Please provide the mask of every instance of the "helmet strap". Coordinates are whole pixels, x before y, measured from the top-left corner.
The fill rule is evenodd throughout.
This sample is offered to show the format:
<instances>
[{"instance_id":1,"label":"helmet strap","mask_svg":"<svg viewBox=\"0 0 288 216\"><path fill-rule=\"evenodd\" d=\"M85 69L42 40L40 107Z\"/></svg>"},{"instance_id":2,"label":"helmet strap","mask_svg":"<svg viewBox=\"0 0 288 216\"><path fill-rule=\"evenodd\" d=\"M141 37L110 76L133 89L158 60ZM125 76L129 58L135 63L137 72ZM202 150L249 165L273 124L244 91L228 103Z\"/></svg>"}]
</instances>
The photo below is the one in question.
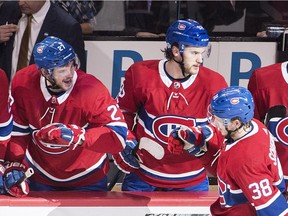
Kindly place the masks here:
<instances>
[{"instance_id":1,"label":"helmet strap","mask_svg":"<svg viewBox=\"0 0 288 216\"><path fill-rule=\"evenodd\" d=\"M228 141L231 140L229 141L233 140L231 137L232 133L236 132L237 131L243 127L244 125L244 123L240 123L242 124L237 128L234 130L228 130L227 126L226 125L225 129L227 132L228 133L225 137Z\"/></svg>"},{"instance_id":2,"label":"helmet strap","mask_svg":"<svg viewBox=\"0 0 288 216\"><path fill-rule=\"evenodd\" d=\"M57 90L61 88L56 84L56 83L53 78L53 81L50 80L45 77L45 81L47 81L45 83L47 88L53 90ZM48 83L49 81L50 85Z\"/></svg>"},{"instance_id":3,"label":"helmet strap","mask_svg":"<svg viewBox=\"0 0 288 216\"><path fill-rule=\"evenodd\" d=\"M61 88L56 84L56 83L53 77L51 76L50 75L43 67L41 70L40 68L40 72L43 77L44 77L46 82L45 83L46 87L49 89L54 90L52 89L56 90Z\"/></svg>"},{"instance_id":4,"label":"helmet strap","mask_svg":"<svg viewBox=\"0 0 288 216\"><path fill-rule=\"evenodd\" d=\"M179 64L180 67L182 72L183 77L186 77L185 74L184 61L183 54L179 54L181 55L181 59L183 60L179 61L177 61L173 56L173 61L174 61Z\"/></svg>"}]
</instances>

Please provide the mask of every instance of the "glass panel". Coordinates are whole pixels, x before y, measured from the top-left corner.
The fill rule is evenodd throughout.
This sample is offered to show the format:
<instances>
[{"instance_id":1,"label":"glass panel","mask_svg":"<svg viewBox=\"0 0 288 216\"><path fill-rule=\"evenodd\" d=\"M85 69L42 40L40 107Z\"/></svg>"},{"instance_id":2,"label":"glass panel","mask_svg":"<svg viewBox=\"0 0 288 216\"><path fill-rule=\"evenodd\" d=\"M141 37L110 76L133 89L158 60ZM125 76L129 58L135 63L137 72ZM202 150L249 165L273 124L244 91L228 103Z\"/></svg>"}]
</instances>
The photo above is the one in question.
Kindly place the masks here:
<instances>
[{"instance_id":1,"label":"glass panel","mask_svg":"<svg viewBox=\"0 0 288 216\"><path fill-rule=\"evenodd\" d=\"M234 35L256 36L257 32L266 31L266 26L282 26L286 27L288 23L288 1L282 1L221 1L156 1L152 0L142 1L129 0L123 1L120 0L116 1L104 0L106 1L94 1L96 5L100 5L98 8L98 13L92 21L94 26L94 33L100 35L129 35L133 36L140 32L145 32L144 37L149 32L152 36L156 36L161 33L165 33L169 25L177 19L185 19L190 18L195 20L202 24L211 36Z\"/></svg>"}]
</instances>

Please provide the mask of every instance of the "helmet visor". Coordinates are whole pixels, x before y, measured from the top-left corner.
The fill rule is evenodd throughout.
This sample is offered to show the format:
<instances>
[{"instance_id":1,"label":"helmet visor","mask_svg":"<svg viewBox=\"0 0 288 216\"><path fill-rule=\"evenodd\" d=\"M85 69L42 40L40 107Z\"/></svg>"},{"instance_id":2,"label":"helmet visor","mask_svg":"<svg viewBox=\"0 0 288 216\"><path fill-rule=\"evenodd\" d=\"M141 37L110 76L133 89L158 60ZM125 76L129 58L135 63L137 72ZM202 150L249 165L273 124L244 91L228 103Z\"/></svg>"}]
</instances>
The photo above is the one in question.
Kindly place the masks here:
<instances>
[{"instance_id":1,"label":"helmet visor","mask_svg":"<svg viewBox=\"0 0 288 216\"><path fill-rule=\"evenodd\" d=\"M231 121L231 119L229 119L221 118L213 114L212 109L210 104L208 107L207 114L207 118L209 123L218 128L222 128L227 127L227 126Z\"/></svg>"}]
</instances>

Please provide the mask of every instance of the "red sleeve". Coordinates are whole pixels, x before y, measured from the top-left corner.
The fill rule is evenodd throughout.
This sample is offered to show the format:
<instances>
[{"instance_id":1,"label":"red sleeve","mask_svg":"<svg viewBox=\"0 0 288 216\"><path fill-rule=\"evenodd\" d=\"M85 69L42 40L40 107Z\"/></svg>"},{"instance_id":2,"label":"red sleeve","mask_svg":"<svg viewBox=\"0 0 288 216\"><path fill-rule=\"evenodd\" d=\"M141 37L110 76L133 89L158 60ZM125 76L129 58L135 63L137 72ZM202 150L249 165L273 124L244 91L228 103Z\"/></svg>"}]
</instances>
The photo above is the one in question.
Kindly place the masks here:
<instances>
[{"instance_id":1,"label":"red sleeve","mask_svg":"<svg viewBox=\"0 0 288 216\"><path fill-rule=\"evenodd\" d=\"M208 150L200 159L207 172L214 176L217 176L217 172L218 156L219 158L221 148L224 146L224 138L219 130L214 127L211 125L208 126L213 130L213 134L211 138L207 141L207 148Z\"/></svg>"},{"instance_id":2,"label":"red sleeve","mask_svg":"<svg viewBox=\"0 0 288 216\"><path fill-rule=\"evenodd\" d=\"M27 150L28 145L27 145L30 141L31 140L30 135L28 137L28 135L24 137L22 137L12 136L11 140L8 145L7 151L5 159L7 161L22 162L25 156L26 148Z\"/></svg>"},{"instance_id":3,"label":"red sleeve","mask_svg":"<svg viewBox=\"0 0 288 216\"><path fill-rule=\"evenodd\" d=\"M206 171L215 177L217 176L217 162L219 154L219 147L216 145L209 145L208 148L208 150L205 155L200 158L201 161L203 166L205 167Z\"/></svg>"},{"instance_id":4,"label":"red sleeve","mask_svg":"<svg viewBox=\"0 0 288 216\"><path fill-rule=\"evenodd\" d=\"M123 150L127 134L127 125L124 119L124 117L114 98L112 98L109 92L106 88L102 83L98 83L97 88L97 93L95 103L89 108L90 112L88 119L89 123L89 127L86 131L85 138L85 142L83 146L97 152L107 153L116 153Z\"/></svg>"},{"instance_id":5,"label":"red sleeve","mask_svg":"<svg viewBox=\"0 0 288 216\"><path fill-rule=\"evenodd\" d=\"M10 119L9 106L8 102L9 100L9 86L7 77L3 70L0 69L0 93L1 91L0 98L0 124L5 122Z\"/></svg>"},{"instance_id":6,"label":"red sleeve","mask_svg":"<svg viewBox=\"0 0 288 216\"><path fill-rule=\"evenodd\" d=\"M265 113L261 113L261 111L259 109L262 107L264 107L264 104L261 104L263 100L262 101L260 97L259 99L259 93L257 91L258 87L257 82L257 78L256 71L254 71L251 76L248 83L248 89L251 93L253 97L255 105L254 113L254 117L259 120L265 116Z\"/></svg>"},{"instance_id":7,"label":"red sleeve","mask_svg":"<svg viewBox=\"0 0 288 216\"><path fill-rule=\"evenodd\" d=\"M31 136L27 134L23 136L24 135L20 135L14 131L12 131L12 134L11 139L8 145L6 156L6 160L11 161L13 161L22 162L25 156L26 148L27 150L28 143L30 143L31 137ZM26 112L23 108L24 107L21 102L22 102L21 98L17 98L18 94L15 94L14 90L15 83L17 83L17 77L12 81L11 92L11 93L14 99L14 103L13 103L11 108L13 115L13 119L14 123L13 124L25 131L29 130L29 128L26 117L25 119L24 117Z\"/></svg>"},{"instance_id":8,"label":"red sleeve","mask_svg":"<svg viewBox=\"0 0 288 216\"><path fill-rule=\"evenodd\" d=\"M9 96L9 85L8 80L4 71L0 69L0 93L1 91L0 98L0 161L4 159L7 147L7 145L10 139L12 127L12 118L10 113Z\"/></svg>"},{"instance_id":9,"label":"red sleeve","mask_svg":"<svg viewBox=\"0 0 288 216\"><path fill-rule=\"evenodd\" d=\"M133 75L134 67L133 64L127 71L125 74L125 79L119 94L118 95L117 100L120 108L123 113L124 116L129 129L132 130L134 125L134 120L137 112L140 105L137 99L134 84L134 79Z\"/></svg>"}]
</instances>

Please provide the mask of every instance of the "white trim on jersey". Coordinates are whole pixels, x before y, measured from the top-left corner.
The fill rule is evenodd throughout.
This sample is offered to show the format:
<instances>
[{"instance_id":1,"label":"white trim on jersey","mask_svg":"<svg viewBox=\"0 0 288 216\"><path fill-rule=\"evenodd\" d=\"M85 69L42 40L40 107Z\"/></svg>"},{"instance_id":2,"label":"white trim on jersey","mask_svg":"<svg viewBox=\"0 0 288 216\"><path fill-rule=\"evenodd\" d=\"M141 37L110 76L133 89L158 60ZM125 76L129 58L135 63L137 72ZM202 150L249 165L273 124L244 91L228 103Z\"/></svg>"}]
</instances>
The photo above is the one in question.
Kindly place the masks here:
<instances>
[{"instance_id":1,"label":"white trim on jersey","mask_svg":"<svg viewBox=\"0 0 288 216\"><path fill-rule=\"evenodd\" d=\"M100 168L99 167L107 157L107 154L105 154L99 159L97 163L90 167L86 169L84 170L86 171L81 172L76 175L69 177L70 178L61 179L54 176L53 176L47 172L46 172L44 168L43 168L32 159L31 154L30 156L28 149L26 152L27 160L34 165L36 169L37 169L48 178L54 181L60 182L64 182L71 181L86 175L98 168Z\"/></svg>"},{"instance_id":2,"label":"white trim on jersey","mask_svg":"<svg viewBox=\"0 0 288 216\"><path fill-rule=\"evenodd\" d=\"M156 171L151 169L140 163L140 167L146 171L155 175L160 176L167 178L172 178L174 179L186 177L198 175L200 173L204 171L204 168L201 168L201 169L190 172L175 174L169 174Z\"/></svg>"},{"instance_id":3,"label":"white trim on jersey","mask_svg":"<svg viewBox=\"0 0 288 216\"><path fill-rule=\"evenodd\" d=\"M255 208L257 211L265 208L269 206L280 196L282 196L281 192L278 190L276 194L269 200L265 203L261 205L257 206L255 206Z\"/></svg>"},{"instance_id":4,"label":"white trim on jersey","mask_svg":"<svg viewBox=\"0 0 288 216\"><path fill-rule=\"evenodd\" d=\"M60 104L64 102L69 96L74 87L75 84L78 76L76 72L75 71L72 79L72 81L71 88L65 92L65 93L58 97L57 98L58 103ZM40 81L40 85L41 91L46 101L49 101L51 97L52 97L47 88L46 85L45 77L41 76Z\"/></svg>"},{"instance_id":5,"label":"white trim on jersey","mask_svg":"<svg viewBox=\"0 0 288 216\"><path fill-rule=\"evenodd\" d=\"M281 65L281 69L283 77L287 84L288 84L288 73L287 66L288 62L286 61L287 62L283 62Z\"/></svg>"},{"instance_id":6,"label":"white trim on jersey","mask_svg":"<svg viewBox=\"0 0 288 216\"><path fill-rule=\"evenodd\" d=\"M5 127L9 125L13 119L13 118L12 114L9 119L5 122L0 123L0 128L3 127Z\"/></svg>"},{"instance_id":7,"label":"white trim on jersey","mask_svg":"<svg viewBox=\"0 0 288 216\"><path fill-rule=\"evenodd\" d=\"M169 88L173 82L172 81L167 75L165 72L165 67L164 69L165 63L168 61L165 59L161 60L160 61L158 67L158 69L162 82ZM194 82L198 74L198 73L195 75L191 75L189 79L184 82L181 82L181 86L182 85L184 89L186 89L191 86Z\"/></svg>"}]
</instances>

